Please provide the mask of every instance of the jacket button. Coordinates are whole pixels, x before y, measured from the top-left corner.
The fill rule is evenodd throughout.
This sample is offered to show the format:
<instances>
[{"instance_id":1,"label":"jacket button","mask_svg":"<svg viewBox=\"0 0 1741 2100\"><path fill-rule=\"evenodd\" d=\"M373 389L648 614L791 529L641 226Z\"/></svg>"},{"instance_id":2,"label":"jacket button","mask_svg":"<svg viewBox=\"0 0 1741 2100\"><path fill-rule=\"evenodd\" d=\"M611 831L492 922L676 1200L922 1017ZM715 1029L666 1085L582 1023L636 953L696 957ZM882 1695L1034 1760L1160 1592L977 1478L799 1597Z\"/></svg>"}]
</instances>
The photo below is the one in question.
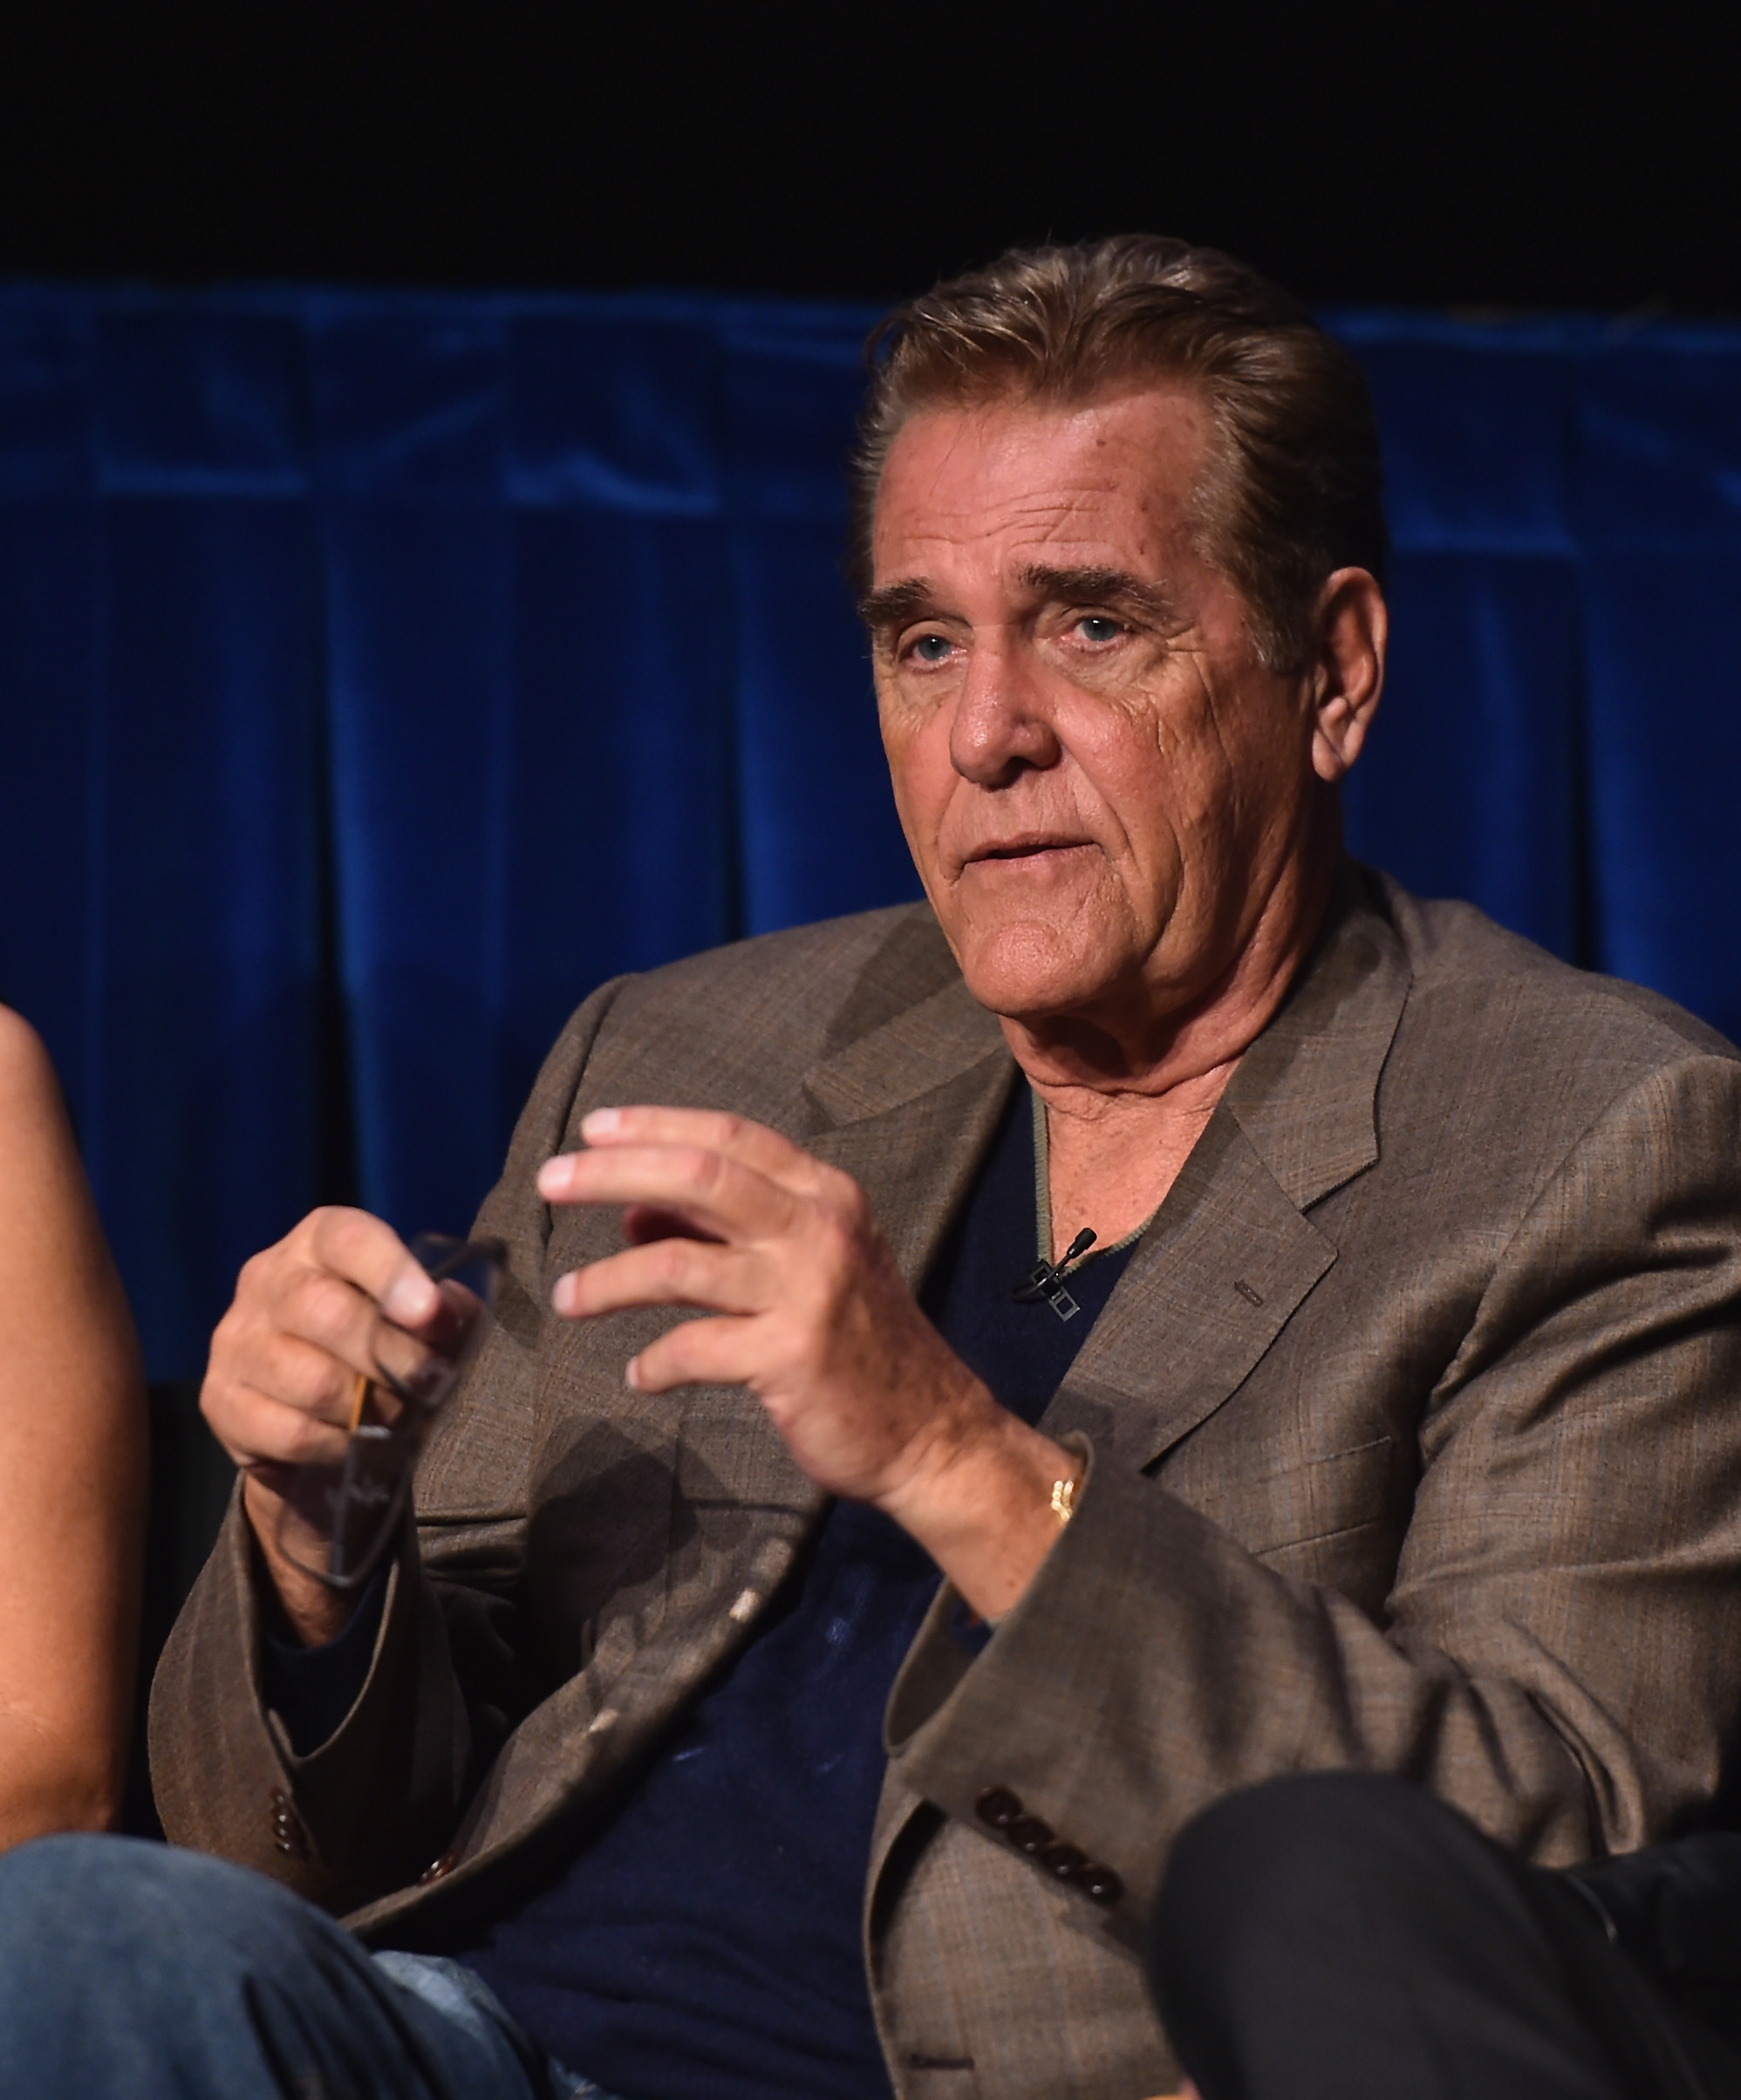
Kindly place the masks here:
<instances>
[{"instance_id":1,"label":"jacket button","mask_svg":"<svg viewBox=\"0 0 1741 2100\"><path fill-rule=\"evenodd\" d=\"M419 1885L426 1885L440 1880L453 1872L457 1863L457 1853L450 1851L440 1855L427 1867L419 1878Z\"/></svg>"},{"instance_id":2,"label":"jacket button","mask_svg":"<svg viewBox=\"0 0 1741 2100\"><path fill-rule=\"evenodd\" d=\"M1119 1876L1112 1869L1096 1863L1090 1863L1076 1870L1070 1877L1073 1885L1080 1888L1095 1902L1109 1906L1116 1904L1123 1895L1124 1886Z\"/></svg>"},{"instance_id":3,"label":"jacket button","mask_svg":"<svg viewBox=\"0 0 1741 2100\"><path fill-rule=\"evenodd\" d=\"M1086 1855L1078 1848L1065 1842L1055 1842L1044 1845L1036 1855L1036 1863L1061 1880L1070 1881L1089 1864Z\"/></svg>"},{"instance_id":4,"label":"jacket button","mask_svg":"<svg viewBox=\"0 0 1741 2100\"><path fill-rule=\"evenodd\" d=\"M282 1789L272 1789L270 1797L271 1831L274 1848L289 1856L300 1858L306 1856L307 1844L305 1833L288 1795Z\"/></svg>"},{"instance_id":5,"label":"jacket button","mask_svg":"<svg viewBox=\"0 0 1741 2100\"><path fill-rule=\"evenodd\" d=\"M1017 1850L1030 1857L1036 1856L1053 1841L1054 1833L1050 1826L1036 1817L1024 1815L1017 1817L1007 1826L1005 1835Z\"/></svg>"},{"instance_id":6,"label":"jacket button","mask_svg":"<svg viewBox=\"0 0 1741 2100\"><path fill-rule=\"evenodd\" d=\"M975 1810L980 1820L997 1830L1006 1830L1021 1815L1023 1805L1019 1796L1006 1786L993 1785L982 1791L976 1799Z\"/></svg>"}]
</instances>

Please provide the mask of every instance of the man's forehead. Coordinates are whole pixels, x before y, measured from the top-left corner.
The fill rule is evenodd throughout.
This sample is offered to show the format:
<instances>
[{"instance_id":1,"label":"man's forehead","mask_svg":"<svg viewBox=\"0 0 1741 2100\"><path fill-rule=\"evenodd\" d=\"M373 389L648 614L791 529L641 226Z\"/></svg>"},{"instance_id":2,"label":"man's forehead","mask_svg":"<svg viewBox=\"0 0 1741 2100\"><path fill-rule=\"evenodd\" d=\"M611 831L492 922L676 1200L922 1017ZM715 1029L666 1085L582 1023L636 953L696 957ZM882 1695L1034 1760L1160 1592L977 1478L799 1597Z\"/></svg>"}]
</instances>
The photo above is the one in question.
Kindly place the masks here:
<instances>
[{"instance_id":1,"label":"man's forehead","mask_svg":"<svg viewBox=\"0 0 1741 2100\"><path fill-rule=\"evenodd\" d=\"M891 439L882 478L927 480L941 473L957 476L1007 473L1040 460L1087 479L1133 460L1198 459L1212 427L1211 408L1199 389L1184 381L1116 387L1068 400L1001 396L981 401L926 406L910 414Z\"/></svg>"},{"instance_id":2,"label":"man's forehead","mask_svg":"<svg viewBox=\"0 0 1741 2100\"><path fill-rule=\"evenodd\" d=\"M877 522L937 517L1001 508L1077 511L1108 493L1144 485L1194 485L1204 464L1209 430L1208 410L1194 391L1174 385L1065 404L1008 401L924 410L909 418L893 437L880 479L876 511Z\"/></svg>"},{"instance_id":3,"label":"man's forehead","mask_svg":"<svg viewBox=\"0 0 1741 2100\"><path fill-rule=\"evenodd\" d=\"M925 411L902 427L891 447L878 494L871 535L875 587L866 609L896 588L911 598L919 580L937 581L965 561L979 569L993 565L1008 586L1028 591L1043 571L1103 571L1153 576L1178 540L1189 535L1203 464L1203 413L1198 399L1176 388L1062 406L1016 403Z\"/></svg>"}]
</instances>

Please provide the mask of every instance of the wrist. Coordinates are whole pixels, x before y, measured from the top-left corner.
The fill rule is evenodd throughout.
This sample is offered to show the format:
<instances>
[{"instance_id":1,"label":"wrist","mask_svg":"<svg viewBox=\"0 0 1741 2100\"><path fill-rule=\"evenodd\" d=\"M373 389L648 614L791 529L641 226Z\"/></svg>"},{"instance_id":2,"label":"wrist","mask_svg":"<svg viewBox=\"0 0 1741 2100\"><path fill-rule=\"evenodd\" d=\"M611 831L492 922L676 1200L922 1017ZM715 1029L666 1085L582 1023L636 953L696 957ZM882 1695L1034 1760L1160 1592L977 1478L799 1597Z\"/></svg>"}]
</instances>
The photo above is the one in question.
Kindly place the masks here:
<instances>
[{"instance_id":1,"label":"wrist","mask_svg":"<svg viewBox=\"0 0 1741 2100\"><path fill-rule=\"evenodd\" d=\"M286 1508L284 1498L256 1474L243 1474L242 1505L255 1541L256 1575L266 1614L275 1631L303 1647L323 1646L338 1636L349 1620L356 1600L326 1586L285 1554L280 1542L285 1523L299 1521Z\"/></svg>"},{"instance_id":2,"label":"wrist","mask_svg":"<svg viewBox=\"0 0 1741 2100\"><path fill-rule=\"evenodd\" d=\"M1076 1455L993 1403L990 1418L967 1436L935 1439L897 1487L875 1503L925 1547L979 1617L1000 1617L1020 1599L1069 1519L1082 1463Z\"/></svg>"}]
</instances>

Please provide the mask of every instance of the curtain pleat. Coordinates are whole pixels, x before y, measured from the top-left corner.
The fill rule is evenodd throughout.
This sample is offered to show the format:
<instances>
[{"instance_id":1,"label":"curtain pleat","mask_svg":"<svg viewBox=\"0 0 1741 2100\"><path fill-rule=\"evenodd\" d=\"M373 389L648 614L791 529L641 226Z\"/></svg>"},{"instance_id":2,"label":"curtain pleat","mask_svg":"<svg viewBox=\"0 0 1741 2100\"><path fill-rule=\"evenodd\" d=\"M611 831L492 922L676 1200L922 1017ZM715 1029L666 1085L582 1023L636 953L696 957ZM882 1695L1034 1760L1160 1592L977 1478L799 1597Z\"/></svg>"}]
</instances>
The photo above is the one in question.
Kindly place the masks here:
<instances>
[{"instance_id":1,"label":"curtain pleat","mask_svg":"<svg viewBox=\"0 0 1741 2100\"><path fill-rule=\"evenodd\" d=\"M1601 966L1642 980L1693 1008L1731 1036L1741 1037L1741 331L1663 331L1659 341L1622 343L1580 372L1578 438L1585 468L1582 583L1587 640L1590 821L1597 874Z\"/></svg>"}]
</instances>

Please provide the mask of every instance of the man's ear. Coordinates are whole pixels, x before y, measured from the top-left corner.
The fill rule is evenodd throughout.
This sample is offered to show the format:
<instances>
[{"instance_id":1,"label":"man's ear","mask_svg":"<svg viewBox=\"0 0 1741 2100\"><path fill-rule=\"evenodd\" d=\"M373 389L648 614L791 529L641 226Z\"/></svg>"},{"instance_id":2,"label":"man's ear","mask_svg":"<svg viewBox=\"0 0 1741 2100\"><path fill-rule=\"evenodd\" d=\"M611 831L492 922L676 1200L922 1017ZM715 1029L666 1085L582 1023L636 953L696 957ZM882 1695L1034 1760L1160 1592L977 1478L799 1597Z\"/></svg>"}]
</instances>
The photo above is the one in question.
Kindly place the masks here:
<instances>
[{"instance_id":1,"label":"man's ear","mask_svg":"<svg viewBox=\"0 0 1741 2100\"><path fill-rule=\"evenodd\" d=\"M1315 773L1328 783L1339 782L1358 758L1382 693L1388 637L1388 609L1377 579L1364 569L1350 568L1335 571L1326 583L1319 603L1317 658L1311 675L1311 702L1314 715L1311 757Z\"/></svg>"}]
</instances>

